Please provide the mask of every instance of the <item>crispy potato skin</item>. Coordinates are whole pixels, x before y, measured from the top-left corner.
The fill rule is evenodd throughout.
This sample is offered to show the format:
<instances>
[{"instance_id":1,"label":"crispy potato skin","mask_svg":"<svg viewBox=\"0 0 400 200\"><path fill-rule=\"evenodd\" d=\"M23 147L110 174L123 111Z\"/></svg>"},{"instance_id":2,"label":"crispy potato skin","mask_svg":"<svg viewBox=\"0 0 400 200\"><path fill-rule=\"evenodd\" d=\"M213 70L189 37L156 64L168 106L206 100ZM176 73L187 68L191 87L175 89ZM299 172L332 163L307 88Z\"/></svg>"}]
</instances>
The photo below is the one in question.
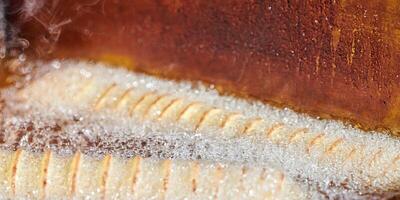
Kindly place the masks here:
<instances>
[{"instance_id":1,"label":"crispy potato skin","mask_svg":"<svg viewBox=\"0 0 400 200\"><path fill-rule=\"evenodd\" d=\"M297 110L324 117L332 117L345 119L368 129L390 129L395 135L400 129L399 99L400 49L400 2L387 0L285 1L266 1L218 0L204 1L158 0L146 1L134 0L130 1L120 0L77 0L65 1L47 0L42 8L31 17L18 13L9 17L14 24L20 28L20 37L27 39L31 45L26 52L31 56L37 58L86 58L105 61L133 68L137 70L170 78L201 80L215 85L225 92L231 92L239 96L252 97L278 105L288 106ZM12 8L19 8L24 1L12 1Z\"/></svg>"}]
</instances>

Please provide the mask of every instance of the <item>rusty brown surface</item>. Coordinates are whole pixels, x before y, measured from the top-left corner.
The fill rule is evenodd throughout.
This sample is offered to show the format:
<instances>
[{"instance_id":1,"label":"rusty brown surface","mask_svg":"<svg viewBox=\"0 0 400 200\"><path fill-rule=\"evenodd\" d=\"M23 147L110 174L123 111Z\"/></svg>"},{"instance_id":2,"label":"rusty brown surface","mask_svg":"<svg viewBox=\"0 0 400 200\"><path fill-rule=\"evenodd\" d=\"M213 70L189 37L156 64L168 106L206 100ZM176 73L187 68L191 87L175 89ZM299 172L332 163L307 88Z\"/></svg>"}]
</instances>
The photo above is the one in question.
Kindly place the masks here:
<instances>
[{"instance_id":1,"label":"rusty brown surface","mask_svg":"<svg viewBox=\"0 0 400 200\"><path fill-rule=\"evenodd\" d=\"M297 110L324 117L332 117L345 119L368 129L386 128L396 132L400 131L400 98L399 94L400 68L400 1L392 0L319 0L289 1L213 0L208 1L154 0L145 1L137 0L73 0L67 1L47 0L42 8L30 16L23 13L10 14L9 19L20 28L19 36L28 40L30 45L26 52L33 58L86 58L100 60L123 65L137 70L170 78L200 80L216 85L222 91L255 98L278 105L288 106ZM20 7L21 1L13 1L12 9Z\"/></svg>"}]
</instances>

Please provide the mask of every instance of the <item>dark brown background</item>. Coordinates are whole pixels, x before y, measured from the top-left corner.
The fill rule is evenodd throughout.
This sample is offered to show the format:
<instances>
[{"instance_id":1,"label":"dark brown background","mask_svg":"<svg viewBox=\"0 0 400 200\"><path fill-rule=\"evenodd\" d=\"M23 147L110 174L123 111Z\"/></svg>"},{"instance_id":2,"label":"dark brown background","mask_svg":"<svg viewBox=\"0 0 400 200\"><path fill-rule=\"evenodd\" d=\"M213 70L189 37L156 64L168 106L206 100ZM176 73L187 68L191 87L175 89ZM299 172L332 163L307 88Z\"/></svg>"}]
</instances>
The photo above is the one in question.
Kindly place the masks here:
<instances>
[{"instance_id":1,"label":"dark brown background","mask_svg":"<svg viewBox=\"0 0 400 200\"><path fill-rule=\"evenodd\" d=\"M126 66L133 69L170 78L200 80L216 85L222 92L232 92L237 95L255 98L278 105L288 106L298 110L324 117L336 117L359 124L364 128L387 128L395 133L400 131L400 98L399 94L400 68L400 0L296 0L281 1L244 0L194 0L190 1L176 0L71 0L67 1L47 0L44 6L37 12L31 12L31 16L22 11L9 14L9 18L20 30L19 36L28 40L30 45L26 52L33 58L85 58L105 61ZM10 9L15 9L21 6L22 1L13 1Z\"/></svg>"}]
</instances>

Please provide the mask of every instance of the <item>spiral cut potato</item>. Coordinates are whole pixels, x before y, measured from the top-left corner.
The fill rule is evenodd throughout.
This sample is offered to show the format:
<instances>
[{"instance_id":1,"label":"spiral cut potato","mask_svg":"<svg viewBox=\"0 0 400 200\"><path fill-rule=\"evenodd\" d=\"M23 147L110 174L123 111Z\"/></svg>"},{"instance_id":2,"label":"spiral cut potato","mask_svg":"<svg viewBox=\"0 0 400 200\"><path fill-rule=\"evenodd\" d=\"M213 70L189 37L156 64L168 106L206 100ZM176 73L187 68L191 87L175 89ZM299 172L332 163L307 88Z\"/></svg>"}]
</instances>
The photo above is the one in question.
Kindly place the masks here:
<instances>
[{"instance_id":1,"label":"spiral cut potato","mask_svg":"<svg viewBox=\"0 0 400 200\"><path fill-rule=\"evenodd\" d=\"M124 159L107 155L100 159L90 157L78 152L71 156L61 156L49 151L42 153L33 153L24 150L10 151L1 150L0 155L0 175L1 181L0 192L4 197L17 198L52 199L68 198L85 199L83 198L101 199L216 199L305 199L306 197L299 185L292 181L279 171L271 168L250 167L232 164L215 164L207 162L168 160L160 160L144 159L140 157L135 157L131 159Z\"/></svg>"},{"instance_id":2,"label":"spiral cut potato","mask_svg":"<svg viewBox=\"0 0 400 200\"><path fill-rule=\"evenodd\" d=\"M128 72L124 70L107 68L103 66L79 62L62 61L50 64L56 68L45 74L36 78L29 84L17 92L8 94L11 98L40 110L51 108L89 112L93 115L102 115L103 119L114 118L132 119L132 123L147 121L181 127L187 133L216 140L228 140L226 144L238 149L232 161L246 161L245 156L241 156L241 148L234 142L248 138L255 149L251 152L255 166L269 166L269 162L282 168L287 176L308 182L327 195L342 195L357 193L362 195L396 193L399 187L400 177L399 169L400 155L400 144L397 139L383 134L362 132L334 121L324 121L314 119L294 113L289 110L279 110L262 104L219 95L212 89L187 83L177 83ZM9 188L9 194L23 194L36 191L30 195L55 195L63 193L78 195L93 194L109 197L108 195L131 192L137 198L146 198L150 195L160 195L159 198L177 195L199 195L229 197L240 197L261 196L268 193L270 187L287 198L302 197L300 189L296 190L296 184L286 182L282 172L278 175L273 174L267 184L256 180L263 168L245 168L239 165L227 165L221 168L216 165L201 162L175 161L151 161L137 157L125 161L109 156L97 161L78 153L68 158L59 157L49 152L38 155L19 150L14 153L2 152L3 160L1 176L7 177L2 188ZM225 159L222 152L210 152L217 158ZM201 176L193 182L193 169ZM145 182L149 184L149 189L137 186ZM36 179L36 183L29 181L33 175L41 177ZM24 167L23 164L40 167L36 169ZM41 168L46 162L50 162L46 169ZM52 177L59 177L56 182L52 183ZM42 163L40 165L26 164L30 162ZM238 186L247 181L251 185ZM290 196L294 190L300 195ZM136 180L132 174L138 170ZM47 172L47 178L43 179L43 172ZM144 167L137 167L139 161ZM278 197L271 193L273 199ZM75 162L80 158L80 164ZM198 162L200 167L194 167ZM224 179L230 180L218 182Z\"/></svg>"}]
</instances>

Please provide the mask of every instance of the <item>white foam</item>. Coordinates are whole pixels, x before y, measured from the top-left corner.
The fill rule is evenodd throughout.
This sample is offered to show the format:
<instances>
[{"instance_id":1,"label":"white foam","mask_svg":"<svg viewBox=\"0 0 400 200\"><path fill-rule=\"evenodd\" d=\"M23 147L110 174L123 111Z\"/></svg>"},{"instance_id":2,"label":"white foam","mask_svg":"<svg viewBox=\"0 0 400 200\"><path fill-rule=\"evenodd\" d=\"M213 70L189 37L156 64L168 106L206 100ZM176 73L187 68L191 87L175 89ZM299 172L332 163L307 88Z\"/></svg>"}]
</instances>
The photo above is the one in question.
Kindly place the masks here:
<instances>
[{"instance_id":1,"label":"white foam","mask_svg":"<svg viewBox=\"0 0 400 200\"><path fill-rule=\"evenodd\" d=\"M252 163L254 165L272 165L283 169L292 177L315 184L330 195L338 197L349 195L355 195L358 190L364 193L370 193L395 190L399 185L400 175L397 171L400 143L397 139L382 133L366 132L347 126L337 121L315 119L305 115L296 113L288 109L277 109L259 102L251 102L233 97L219 95L217 91L201 84L163 80L145 75L132 73L122 69L111 69L104 65L72 61L63 61L59 67L43 77L40 77L29 86L17 93L8 92L8 110L4 116L7 127L22 127L30 121L38 127L53 123L55 118L74 122L63 126L63 132L78 149L86 148L81 141L83 135L90 138L103 138L107 145L115 149L110 152L126 156L150 154L165 157L188 159L203 159L217 161ZM152 91L162 94L168 94L190 101L202 102L208 105L223 109L227 112L237 112L248 118L260 117L270 124L283 123L289 132L298 128L309 128L308 133L297 142L288 144L274 141L259 135L251 135L243 137L232 136L221 136L221 130L212 128L196 131L176 123L147 121L137 117L127 117L126 113L107 110L93 111L92 104L82 100L77 92L86 82L102 89L113 83L124 89L133 87L143 91ZM126 141L134 137L147 140L147 147L130 148L135 144L116 145L115 140ZM318 134L324 137L319 147L308 155L303 148L311 141L310 136L317 138ZM342 139L339 149L329 156L323 154L338 138ZM353 150L357 150L345 163L342 159ZM32 147L30 143L22 141L21 146ZM282 131L282 137L287 137L286 132ZM56 150L57 146L45 145ZM78 115L81 120L72 120ZM15 130L9 129L10 136ZM41 130L44 134L50 130ZM373 157L377 153L378 158Z\"/></svg>"}]
</instances>

